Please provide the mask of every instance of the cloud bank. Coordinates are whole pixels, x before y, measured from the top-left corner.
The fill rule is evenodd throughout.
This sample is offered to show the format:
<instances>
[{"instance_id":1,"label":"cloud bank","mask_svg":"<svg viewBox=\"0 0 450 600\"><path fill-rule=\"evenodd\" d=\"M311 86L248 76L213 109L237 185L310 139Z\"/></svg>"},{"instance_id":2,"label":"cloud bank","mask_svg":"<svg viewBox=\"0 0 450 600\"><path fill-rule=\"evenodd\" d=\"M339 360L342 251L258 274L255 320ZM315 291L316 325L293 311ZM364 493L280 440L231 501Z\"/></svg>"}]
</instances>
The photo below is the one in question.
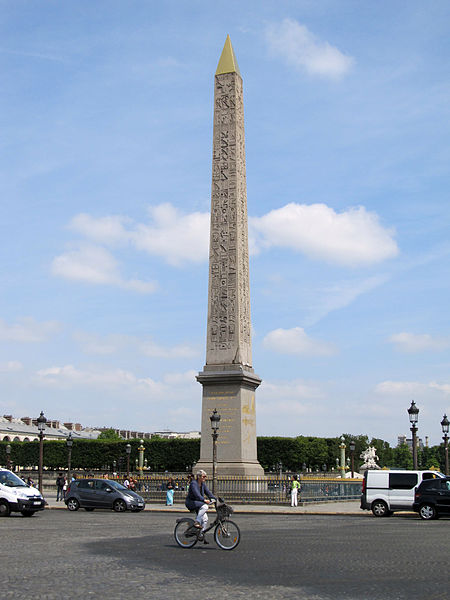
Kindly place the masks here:
<instances>
[{"instance_id":1,"label":"cloud bank","mask_svg":"<svg viewBox=\"0 0 450 600\"><path fill-rule=\"evenodd\" d=\"M356 267L374 264L396 256L398 252L393 230L382 227L376 214L368 211L363 207L354 208L338 213L324 204L303 205L291 203L281 208L271 211L262 217L249 219L254 237L253 242L255 252L275 246L288 248L303 253L311 258L318 259L344 266Z\"/></svg>"},{"instance_id":2,"label":"cloud bank","mask_svg":"<svg viewBox=\"0 0 450 600\"><path fill-rule=\"evenodd\" d=\"M450 338L434 337L428 334L416 334L405 332L391 335L389 340L394 346L397 351L411 354L429 351L439 351L444 350L450 347Z\"/></svg>"},{"instance_id":3,"label":"cloud bank","mask_svg":"<svg viewBox=\"0 0 450 600\"><path fill-rule=\"evenodd\" d=\"M309 74L338 80L349 72L354 63L354 59L328 43L319 39L303 25L292 19L285 19L280 23L270 25L266 32L266 39L270 50L273 54L282 58L290 65L297 69L305 71Z\"/></svg>"},{"instance_id":4,"label":"cloud bank","mask_svg":"<svg viewBox=\"0 0 450 600\"><path fill-rule=\"evenodd\" d=\"M336 350L332 344L310 338L301 327L297 327L288 330L284 329L277 329L270 332L266 335L263 341L264 346L279 353L286 354L293 354L307 356L328 356L336 353Z\"/></svg>"}]
</instances>

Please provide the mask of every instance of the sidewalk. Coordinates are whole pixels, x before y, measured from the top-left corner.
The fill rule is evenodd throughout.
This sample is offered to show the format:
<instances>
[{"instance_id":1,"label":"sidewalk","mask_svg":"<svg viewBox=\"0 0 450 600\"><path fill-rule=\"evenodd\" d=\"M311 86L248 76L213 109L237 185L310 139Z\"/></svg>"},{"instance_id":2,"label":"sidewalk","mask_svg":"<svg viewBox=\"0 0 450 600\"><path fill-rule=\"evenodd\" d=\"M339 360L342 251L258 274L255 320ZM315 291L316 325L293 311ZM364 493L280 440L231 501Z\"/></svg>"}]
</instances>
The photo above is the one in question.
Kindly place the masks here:
<instances>
[{"instance_id":1,"label":"sidewalk","mask_svg":"<svg viewBox=\"0 0 450 600\"><path fill-rule=\"evenodd\" d=\"M360 510L360 500L351 500L349 501L306 503L302 506L292 507L288 505L266 504L239 504L233 503L232 505L236 514L291 514L304 515L308 514L317 515L340 515L371 516L371 512ZM176 504L172 506L168 506L161 504L146 504L145 512L166 513L189 513L183 504ZM67 509L64 502L56 502L56 495L45 497L49 509Z\"/></svg>"}]
</instances>

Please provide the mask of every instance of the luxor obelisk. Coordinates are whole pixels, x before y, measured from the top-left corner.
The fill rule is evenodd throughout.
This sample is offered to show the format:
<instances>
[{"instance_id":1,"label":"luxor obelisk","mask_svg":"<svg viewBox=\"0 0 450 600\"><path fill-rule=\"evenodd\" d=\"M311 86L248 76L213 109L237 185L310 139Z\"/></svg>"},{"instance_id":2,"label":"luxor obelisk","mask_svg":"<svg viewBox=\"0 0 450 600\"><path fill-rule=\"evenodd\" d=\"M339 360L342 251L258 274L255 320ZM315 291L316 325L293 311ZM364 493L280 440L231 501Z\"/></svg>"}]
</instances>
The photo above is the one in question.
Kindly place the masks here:
<instances>
[{"instance_id":1,"label":"luxor obelisk","mask_svg":"<svg viewBox=\"0 0 450 600\"><path fill-rule=\"evenodd\" d=\"M218 449L218 475L264 476L264 472L257 459L255 408L255 391L261 381L252 368L248 236L245 156L243 83L229 36L228 35L215 75L213 146L208 310L206 356L206 365L196 378L203 386L201 451L198 466L212 472L212 442L210 416L215 408L221 416Z\"/></svg>"}]
</instances>

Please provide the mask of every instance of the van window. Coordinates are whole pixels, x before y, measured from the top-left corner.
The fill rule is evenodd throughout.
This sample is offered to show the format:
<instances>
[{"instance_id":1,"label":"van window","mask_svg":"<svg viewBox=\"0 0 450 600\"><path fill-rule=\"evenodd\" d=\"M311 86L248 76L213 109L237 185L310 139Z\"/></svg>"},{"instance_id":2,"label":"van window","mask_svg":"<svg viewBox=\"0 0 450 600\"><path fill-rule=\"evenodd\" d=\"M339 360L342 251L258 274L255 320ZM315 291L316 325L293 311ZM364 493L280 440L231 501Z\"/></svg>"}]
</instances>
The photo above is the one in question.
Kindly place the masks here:
<instances>
[{"instance_id":1,"label":"van window","mask_svg":"<svg viewBox=\"0 0 450 600\"><path fill-rule=\"evenodd\" d=\"M415 473L389 473L389 489L411 489L417 485L418 479L418 475Z\"/></svg>"}]
</instances>

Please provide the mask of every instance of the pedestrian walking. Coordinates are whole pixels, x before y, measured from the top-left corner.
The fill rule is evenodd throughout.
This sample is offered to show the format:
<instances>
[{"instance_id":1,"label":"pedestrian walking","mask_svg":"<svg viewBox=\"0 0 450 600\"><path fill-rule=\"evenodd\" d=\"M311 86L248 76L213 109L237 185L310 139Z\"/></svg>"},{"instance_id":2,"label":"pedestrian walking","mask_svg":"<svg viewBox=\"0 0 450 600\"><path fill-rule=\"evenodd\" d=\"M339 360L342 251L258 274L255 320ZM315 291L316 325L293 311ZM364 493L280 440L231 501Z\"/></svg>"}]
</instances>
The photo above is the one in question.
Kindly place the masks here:
<instances>
[{"instance_id":1,"label":"pedestrian walking","mask_svg":"<svg viewBox=\"0 0 450 600\"><path fill-rule=\"evenodd\" d=\"M299 483L297 475L294 475L291 484L291 506L294 507L298 506L298 493L300 489L300 483Z\"/></svg>"},{"instance_id":2,"label":"pedestrian walking","mask_svg":"<svg viewBox=\"0 0 450 600\"><path fill-rule=\"evenodd\" d=\"M169 506L173 506L174 492L174 483L172 478L169 478L167 483L166 486L166 505Z\"/></svg>"},{"instance_id":3,"label":"pedestrian walking","mask_svg":"<svg viewBox=\"0 0 450 600\"><path fill-rule=\"evenodd\" d=\"M62 473L59 473L56 479L57 492L56 501L61 501L64 499L63 496L63 490L65 479Z\"/></svg>"}]
</instances>

